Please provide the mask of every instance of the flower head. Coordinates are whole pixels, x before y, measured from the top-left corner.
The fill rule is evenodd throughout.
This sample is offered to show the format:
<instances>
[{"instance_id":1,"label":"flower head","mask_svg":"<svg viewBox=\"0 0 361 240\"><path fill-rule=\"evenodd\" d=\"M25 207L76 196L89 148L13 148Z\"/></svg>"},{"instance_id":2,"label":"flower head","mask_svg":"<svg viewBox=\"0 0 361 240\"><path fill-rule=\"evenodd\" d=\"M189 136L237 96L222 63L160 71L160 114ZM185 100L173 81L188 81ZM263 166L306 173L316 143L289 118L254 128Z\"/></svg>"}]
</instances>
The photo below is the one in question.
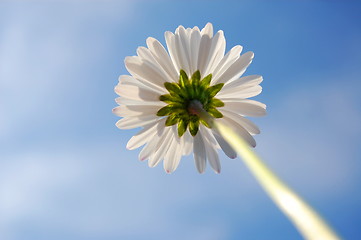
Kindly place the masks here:
<instances>
[{"instance_id":1,"label":"flower head","mask_svg":"<svg viewBox=\"0 0 361 240\"><path fill-rule=\"evenodd\" d=\"M120 106L113 109L114 113L123 118L116 123L117 127L121 129L128 129L142 127L143 129L130 139L127 145L128 149L132 150L145 145L138 156L142 160L148 159L149 167L154 167L163 159L165 171L169 173L176 169L183 155L187 155L193 152L196 166L200 173L204 172L207 159L215 172L219 173L221 169L217 149L221 148L228 157L235 158L237 154L215 129L210 128L209 124L199 117L192 105L195 101L216 121L221 121L230 127L247 141L249 145L255 147L256 143L252 135L260 133L258 127L243 116L261 116L265 114L266 106L262 103L247 99L259 94L262 89L259 85L262 81L262 77L258 75L240 77L252 61L254 55L251 51L240 55L242 47L238 45L225 54L226 42L222 31L218 31L213 37L213 25L209 23L200 31L197 27L185 29L182 25L178 27L174 34L170 32L165 33L167 49L157 40L151 37L146 40L147 47L138 47L136 56L127 57L124 64L131 75L121 75L114 91L120 96L115 100Z\"/></svg>"}]
</instances>

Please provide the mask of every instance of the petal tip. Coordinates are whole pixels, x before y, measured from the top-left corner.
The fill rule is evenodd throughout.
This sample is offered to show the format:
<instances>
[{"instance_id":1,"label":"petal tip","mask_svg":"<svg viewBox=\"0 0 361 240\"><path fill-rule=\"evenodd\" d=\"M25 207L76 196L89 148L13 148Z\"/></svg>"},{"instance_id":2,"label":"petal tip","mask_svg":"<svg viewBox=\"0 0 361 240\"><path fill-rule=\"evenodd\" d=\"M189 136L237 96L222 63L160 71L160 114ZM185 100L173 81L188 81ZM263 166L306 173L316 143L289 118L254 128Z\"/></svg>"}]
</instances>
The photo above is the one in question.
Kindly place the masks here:
<instances>
[{"instance_id":1,"label":"petal tip","mask_svg":"<svg viewBox=\"0 0 361 240\"><path fill-rule=\"evenodd\" d=\"M152 37L148 37L146 40L146 43L151 43L155 41L156 39Z\"/></svg>"},{"instance_id":2,"label":"petal tip","mask_svg":"<svg viewBox=\"0 0 361 240\"><path fill-rule=\"evenodd\" d=\"M174 34L172 32L168 31L167 30L164 34L165 38L167 39L169 37L174 36Z\"/></svg>"},{"instance_id":3,"label":"petal tip","mask_svg":"<svg viewBox=\"0 0 361 240\"><path fill-rule=\"evenodd\" d=\"M237 158L237 155L233 155L229 156L231 159L233 159Z\"/></svg>"},{"instance_id":4,"label":"petal tip","mask_svg":"<svg viewBox=\"0 0 361 240\"><path fill-rule=\"evenodd\" d=\"M213 24L211 22L207 22L205 26L206 27L213 27Z\"/></svg>"},{"instance_id":5,"label":"petal tip","mask_svg":"<svg viewBox=\"0 0 361 240\"><path fill-rule=\"evenodd\" d=\"M204 174L205 170L206 169L199 169L197 168L199 174Z\"/></svg>"}]
</instances>

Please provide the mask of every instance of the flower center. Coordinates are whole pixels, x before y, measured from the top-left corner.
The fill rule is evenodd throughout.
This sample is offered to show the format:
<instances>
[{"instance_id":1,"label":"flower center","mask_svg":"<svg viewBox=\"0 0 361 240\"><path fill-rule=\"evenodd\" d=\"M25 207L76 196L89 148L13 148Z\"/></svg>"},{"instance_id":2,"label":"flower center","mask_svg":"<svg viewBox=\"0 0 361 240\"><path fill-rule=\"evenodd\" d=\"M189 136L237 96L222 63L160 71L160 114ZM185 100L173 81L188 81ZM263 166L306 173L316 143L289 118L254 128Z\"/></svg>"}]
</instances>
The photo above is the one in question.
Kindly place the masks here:
<instances>
[{"instance_id":1,"label":"flower center","mask_svg":"<svg viewBox=\"0 0 361 240\"><path fill-rule=\"evenodd\" d=\"M188 128L192 136L196 135L198 131L200 122L207 127L211 127L206 122L198 117L196 111L192 108L190 103L195 100L199 101L202 105L203 109L209 113L213 118L222 118L224 115L215 108L224 106L224 102L214 97L222 88L224 84L222 83L211 86L210 85L212 74L208 75L201 80L200 72L199 70L194 73L190 79L188 77L184 70L180 70L179 83L172 83L168 82L164 83L165 88L168 90L169 94L161 95L160 100L168 104L168 105L162 108L157 112L157 116L168 116L165 123L166 126L171 126L178 123L178 134L180 138Z\"/></svg>"}]
</instances>

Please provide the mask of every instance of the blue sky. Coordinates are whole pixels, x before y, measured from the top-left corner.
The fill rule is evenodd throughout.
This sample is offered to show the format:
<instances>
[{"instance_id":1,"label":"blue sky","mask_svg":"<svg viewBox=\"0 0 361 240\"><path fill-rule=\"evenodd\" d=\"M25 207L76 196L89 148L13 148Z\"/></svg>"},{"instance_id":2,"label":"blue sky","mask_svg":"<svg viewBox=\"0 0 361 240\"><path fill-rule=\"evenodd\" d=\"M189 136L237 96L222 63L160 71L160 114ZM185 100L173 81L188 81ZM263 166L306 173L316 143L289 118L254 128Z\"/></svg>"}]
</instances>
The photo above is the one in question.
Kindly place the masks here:
<instances>
[{"instance_id":1,"label":"blue sky","mask_svg":"<svg viewBox=\"0 0 361 240\"><path fill-rule=\"evenodd\" d=\"M127 73L122 60L127 56L134 55L138 46L144 46L146 37L152 36L164 43L164 31L174 31L178 25L203 27L207 22L212 22L216 30L224 30L228 49L237 44L244 46L245 51L255 51L255 58L245 75L256 74L264 75L263 93L255 98L267 104L268 116L254 120L260 127L262 132L256 139L258 144L256 150L270 167L324 216L340 235L347 239L360 239L361 233L358 224L361 220L361 151L360 147L361 121L361 52L360 3L356 1L120 1L59 1L0 1L0 239L9 240L72 239L76 240L151 239L282 239L301 239L299 234L266 195L240 160L229 160L221 153L222 173L217 175L208 167L205 174L198 175L191 157L184 158L175 173L167 175L161 166L151 169L136 159L140 150L130 151L125 149L126 142L138 130L119 130L114 126L118 118L111 113L116 95L113 91L119 75Z\"/></svg>"}]
</instances>

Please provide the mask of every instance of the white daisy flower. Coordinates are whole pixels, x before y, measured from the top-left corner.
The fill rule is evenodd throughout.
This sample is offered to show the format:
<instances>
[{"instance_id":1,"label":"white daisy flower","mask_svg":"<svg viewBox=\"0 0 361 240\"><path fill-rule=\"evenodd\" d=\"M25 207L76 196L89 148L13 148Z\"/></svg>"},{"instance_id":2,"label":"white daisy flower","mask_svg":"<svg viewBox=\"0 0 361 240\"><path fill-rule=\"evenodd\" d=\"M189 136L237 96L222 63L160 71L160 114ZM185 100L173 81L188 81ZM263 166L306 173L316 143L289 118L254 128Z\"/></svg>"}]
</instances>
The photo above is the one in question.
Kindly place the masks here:
<instances>
[{"instance_id":1,"label":"white daisy flower","mask_svg":"<svg viewBox=\"0 0 361 240\"><path fill-rule=\"evenodd\" d=\"M147 47L138 47L136 56L126 57L125 62L126 67L131 75L121 75L114 91L120 96L115 100L120 106L113 109L114 113L123 118L115 124L119 129L130 129L140 127L144 128L129 140L127 148L131 150L144 146L139 155L139 160L148 160L149 167L154 167L163 159L164 167L167 173L173 172L177 167L182 157L193 152L196 167L200 173L204 172L207 160L215 172L219 173L221 169L217 149L222 149L229 158L236 158L236 153L215 129L210 128L208 124L192 111L190 103L195 101L201 104L204 110L217 121L221 121L231 128L248 142L250 146L255 147L256 143L252 136L260 132L258 127L244 116L256 117L265 115L265 104L247 98L253 97L259 94L262 89L259 85L262 81L262 76L256 75L241 77L253 59L253 52L247 52L241 55L242 46L236 45L225 55L226 42L223 31L219 31L213 36L213 25L209 23L200 31L197 26L192 29L179 26L174 33L170 32L165 33L167 49L156 39L149 37L146 41Z\"/></svg>"}]
</instances>

